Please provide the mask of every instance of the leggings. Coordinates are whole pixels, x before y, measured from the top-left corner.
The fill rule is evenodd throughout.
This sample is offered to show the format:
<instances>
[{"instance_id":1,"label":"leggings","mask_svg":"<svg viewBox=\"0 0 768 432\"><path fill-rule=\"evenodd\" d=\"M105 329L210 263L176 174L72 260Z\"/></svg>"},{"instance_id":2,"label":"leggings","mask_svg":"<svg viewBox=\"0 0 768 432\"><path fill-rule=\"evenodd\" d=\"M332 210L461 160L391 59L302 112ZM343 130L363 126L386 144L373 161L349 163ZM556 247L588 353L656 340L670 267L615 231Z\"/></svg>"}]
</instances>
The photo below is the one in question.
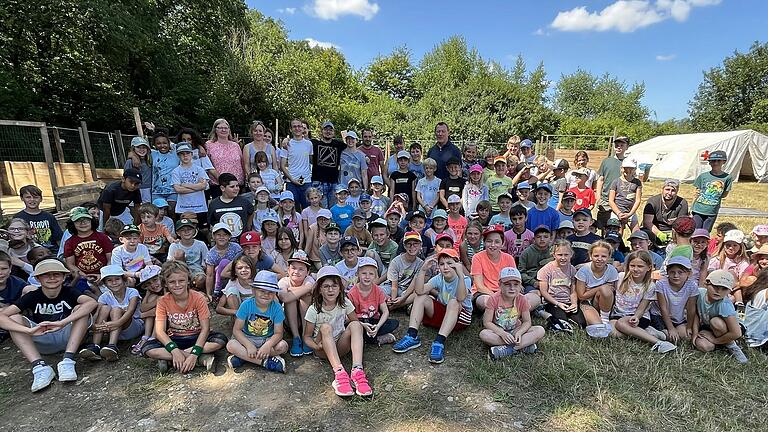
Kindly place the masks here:
<instances>
[{"instance_id":1,"label":"leggings","mask_svg":"<svg viewBox=\"0 0 768 432\"><path fill-rule=\"evenodd\" d=\"M578 324L582 329L586 327L586 321L580 308L577 303L577 308L576 312L571 313L567 313L556 305L547 303L544 307L546 312L550 313L555 319L566 321L570 319Z\"/></svg>"},{"instance_id":2,"label":"leggings","mask_svg":"<svg viewBox=\"0 0 768 432\"><path fill-rule=\"evenodd\" d=\"M697 213L692 213L696 228L702 228L710 232L711 232L717 218L717 215L704 215Z\"/></svg>"}]
</instances>

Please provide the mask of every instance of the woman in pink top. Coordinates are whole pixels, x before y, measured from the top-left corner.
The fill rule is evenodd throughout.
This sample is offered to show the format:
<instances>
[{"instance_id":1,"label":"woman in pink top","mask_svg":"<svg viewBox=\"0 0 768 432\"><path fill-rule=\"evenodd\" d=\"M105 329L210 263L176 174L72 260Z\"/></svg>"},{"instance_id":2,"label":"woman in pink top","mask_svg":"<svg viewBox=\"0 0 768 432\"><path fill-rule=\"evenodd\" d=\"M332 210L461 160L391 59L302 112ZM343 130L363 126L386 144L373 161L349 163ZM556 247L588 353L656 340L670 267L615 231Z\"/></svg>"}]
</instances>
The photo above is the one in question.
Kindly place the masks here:
<instances>
[{"instance_id":1,"label":"woman in pink top","mask_svg":"<svg viewBox=\"0 0 768 432\"><path fill-rule=\"evenodd\" d=\"M483 233L485 249L475 254L472 259L472 263L470 271L472 278L473 301L476 307L485 311L486 303L492 294L498 291L499 287L499 276L503 268L508 267L516 267L515 261L512 255L502 252L504 237L504 229L503 225L492 225L485 229Z\"/></svg>"},{"instance_id":2,"label":"woman in pink top","mask_svg":"<svg viewBox=\"0 0 768 432\"><path fill-rule=\"evenodd\" d=\"M216 171L220 174L225 173L229 173L233 174L241 185L244 184L245 177L242 158L242 151L238 143L233 140L229 124L225 119L217 119L214 123L213 127L209 135L209 141L206 142L206 147L208 151L208 155ZM211 197L214 198L221 195L221 191L218 185L217 178L211 178Z\"/></svg>"}]
</instances>

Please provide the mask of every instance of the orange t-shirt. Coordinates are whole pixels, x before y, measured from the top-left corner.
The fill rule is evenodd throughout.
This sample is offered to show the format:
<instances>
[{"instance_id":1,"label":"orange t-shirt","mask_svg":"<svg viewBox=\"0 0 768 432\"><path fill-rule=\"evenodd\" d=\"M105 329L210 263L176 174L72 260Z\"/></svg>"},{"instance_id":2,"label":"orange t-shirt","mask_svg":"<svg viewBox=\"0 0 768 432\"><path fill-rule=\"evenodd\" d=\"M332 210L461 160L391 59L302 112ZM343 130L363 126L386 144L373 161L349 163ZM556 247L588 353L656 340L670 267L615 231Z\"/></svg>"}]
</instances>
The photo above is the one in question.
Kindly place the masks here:
<instances>
[{"instance_id":1,"label":"orange t-shirt","mask_svg":"<svg viewBox=\"0 0 768 432\"><path fill-rule=\"evenodd\" d=\"M166 334L171 337L176 336L191 336L198 335L201 331L201 320L206 320L210 319L210 312L208 308L206 297L199 292L190 290L188 300L185 308L180 307L175 301L173 297L170 293L164 295L158 300L156 308L155 324L166 321Z\"/></svg>"},{"instance_id":2,"label":"orange t-shirt","mask_svg":"<svg viewBox=\"0 0 768 432\"><path fill-rule=\"evenodd\" d=\"M143 224L139 224L140 234L140 242L146 245L149 250L150 254L155 254L159 252L167 241L167 238L170 234L168 227L161 223L157 223L154 230L150 230Z\"/></svg>"},{"instance_id":3,"label":"orange t-shirt","mask_svg":"<svg viewBox=\"0 0 768 432\"><path fill-rule=\"evenodd\" d=\"M487 251L483 250L473 256L470 271L472 276L482 275L484 286L494 292L498 291L499 287L499 276L502 269L506 267L516 267L515 261L512 255L502 252L498 262L492 262L488 256ZM474 282L472 285L472 293L477 293L477 286Z\"/></svg>"}]
</instances>

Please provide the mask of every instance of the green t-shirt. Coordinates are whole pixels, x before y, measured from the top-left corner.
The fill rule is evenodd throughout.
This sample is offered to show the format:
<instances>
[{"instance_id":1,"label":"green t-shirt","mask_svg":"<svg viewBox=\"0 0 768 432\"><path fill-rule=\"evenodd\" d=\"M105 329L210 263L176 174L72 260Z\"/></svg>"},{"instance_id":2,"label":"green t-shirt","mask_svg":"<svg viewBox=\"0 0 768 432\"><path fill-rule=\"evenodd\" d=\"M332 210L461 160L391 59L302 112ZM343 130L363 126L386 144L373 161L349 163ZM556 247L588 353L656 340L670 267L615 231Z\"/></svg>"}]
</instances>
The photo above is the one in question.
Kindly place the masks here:
<instances>
[{"instance_id":1,"label":"green t-shirt","mask_svg":"<svg viewBox=\"0 0 768 432\"><path fill-rule=\"evenodd\" d=\"M489 199L493 211L497 212L499 211L498 198L501 194L506 193L513 187L513 180L507 176L499 177L494 174L487 179L485 184L488 188L489 194Z\"/></svg>"},{"instance_id":2,"label":"green t-shirt","mask_svg":"<svg viewBox=\"0 0 768 432\"><path fill-rule=\"evenodd\" d=\"M608 200L609 192L614 181L620 177L622 160L617 159L614 155L603 160L597 172L598 177L602 176L604 180L602 187L600 198L601 198L600 204L608 205Z\"/></svg>"},{"instance_id":3,"label":"green t-shirt","mask_svg":"<svg viewBox=\"0 0 768 432\"><path fill-rule=\"evenodd\" d=\"M392 259L397 256L398 244L390 239L382 248L374 242L370 244L370 249L376 251L385 267L388 267Z\"/></svg>"},{"instance_id":4,"label":"green t-shirt","mask_svg":"<svg viewBox=\"0 0 768 432\"><path fill-rule=\"evenodd\" d=\"M693 204L692 208L692 212L703 215L712 216L717 215L721 204L722 195L731 190L732 184L732 179L730 175L724 172L719 175L715 175L710 172L703 172L694 180L694 185L700 192Z\"/></svg>"}]
</instances>

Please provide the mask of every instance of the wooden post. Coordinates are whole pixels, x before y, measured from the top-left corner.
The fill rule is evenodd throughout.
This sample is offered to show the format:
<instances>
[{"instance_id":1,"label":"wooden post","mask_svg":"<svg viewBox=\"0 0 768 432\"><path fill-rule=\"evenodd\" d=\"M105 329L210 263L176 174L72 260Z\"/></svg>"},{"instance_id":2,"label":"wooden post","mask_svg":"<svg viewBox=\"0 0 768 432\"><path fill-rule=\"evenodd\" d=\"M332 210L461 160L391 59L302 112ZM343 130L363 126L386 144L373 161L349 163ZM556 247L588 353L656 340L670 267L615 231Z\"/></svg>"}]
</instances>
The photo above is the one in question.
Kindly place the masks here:
<instances>
[{"instance_id":1,"label":"wooden post","mask_svg":"<svg viewBox=\"0 0 768 432\"><path fill-rule=\"evenodd\" d=\"M136 134L141 137L144 137L144 128L141 124L141 116L139 113L139 108L137 107L133 107L133 120L135 124L136 122Z\"/></svg>"},{"instance_id":2,"label":"wooden post","mask_svg":"<svg viewBox=\"0 0 768 432\"><path fill-rule=\"evenodd\" d=\"M279 145L279 132L278 128L279 124L279 119L275 118L275 127L273 135L274 141L274 148L277 149Z\"/></svg>"},{"instance_id":3,"label":"wooden post","mask_svg":"<svg viewBox=\"0 0 768 432\"><path fill-rule=\"evenodd\" d=\"M65 164L65 155L62 146L59 132L57 127L53 127L52 130L55 143L54 143L56 147L59 158L59 162L63 164L64 162Z\"/></svg>"},{"instance_id":4,"label":"wooden post","mask_svg":"<svg viewBox=\"0 0 768 432\"><path fill-rule=\"evenodd\" d=\"M88 131L87 124L85 121L81 121L81 127L80 127L82 143L83 143L84 153L86 159L89 163L93 179L95 182L98 178L96 168Z\"/></svg>"},{"instance_id":5,"label":"wooden post","mask_svg":"<svg viewBox=\"0 0 768 432\"><path fill-rule=\"evenodd\" d=\"M47 132L47 128L44 123L40 128L41 139L42 141L45 160L48 167L49 175L50 179L51 189L55 196L55 192L58 186L57 183L56 175L50 142L48 136Z\"/></svg>"},{"instance_id":6,"label":"wooden post","mask_svg":"<svg viewBox=\"0 0 768 432\"><path fill-rule=\"evenodd\" d=\"M120 162L121 166L124 166L126 162L126 157L125 148L123 142L122 135L120 130L115 130L114 135L118 145L118 147L120 158Z\"/></svg>"}]
</instances>

